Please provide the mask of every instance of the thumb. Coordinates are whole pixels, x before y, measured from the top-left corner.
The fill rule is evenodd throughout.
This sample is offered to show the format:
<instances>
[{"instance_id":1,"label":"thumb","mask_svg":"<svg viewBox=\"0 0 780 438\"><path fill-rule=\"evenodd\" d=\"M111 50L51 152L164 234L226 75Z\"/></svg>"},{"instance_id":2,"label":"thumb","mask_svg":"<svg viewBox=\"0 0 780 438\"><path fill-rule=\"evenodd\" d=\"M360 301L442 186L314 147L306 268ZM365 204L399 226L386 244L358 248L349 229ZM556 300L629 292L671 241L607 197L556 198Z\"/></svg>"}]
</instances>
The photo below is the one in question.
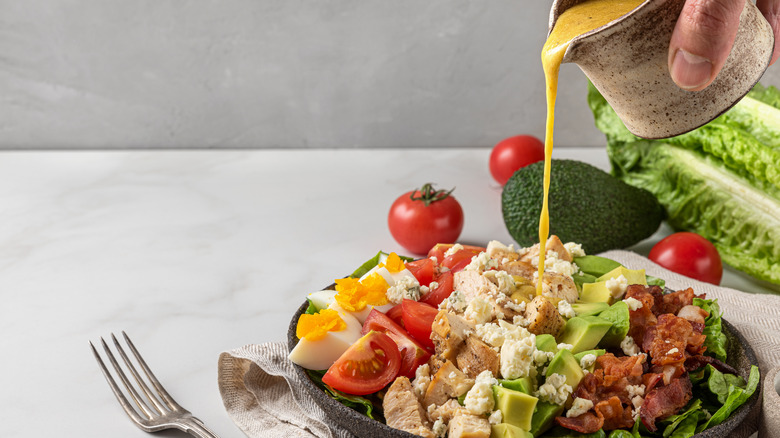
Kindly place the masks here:
<instances>
[{"instance_id":1,"label":"thumb","mask_svg":"<svg viewBox=\"0 0 780 438\"><path fill-rule=\"evenodd\" d=\"M670 74L673 80L680 88L691 91L698 91L707 87L715 78L723 66L732 48L739 25L739 17L745 5L745 0L687 0L677 22L671 38L668 58Z\"/></svg>"}]
</instances>

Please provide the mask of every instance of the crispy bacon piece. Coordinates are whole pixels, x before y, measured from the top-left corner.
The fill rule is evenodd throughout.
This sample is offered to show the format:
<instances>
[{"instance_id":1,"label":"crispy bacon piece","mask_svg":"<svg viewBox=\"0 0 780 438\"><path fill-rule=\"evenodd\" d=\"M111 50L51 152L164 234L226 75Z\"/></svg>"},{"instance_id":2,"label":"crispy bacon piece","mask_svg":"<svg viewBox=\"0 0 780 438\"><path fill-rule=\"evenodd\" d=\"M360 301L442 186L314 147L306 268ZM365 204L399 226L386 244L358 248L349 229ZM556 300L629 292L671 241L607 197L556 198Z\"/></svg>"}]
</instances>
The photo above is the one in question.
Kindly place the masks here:
<instances>
[{"instance_id":1,"label":"crispy bacon piece","mask_svg":"<svg viewBox=\"0 0 780 438\"><path fill-rule=\"evenodd\" d=\"M604 418L590 411L573 418L563 417L556 417L555 421L562 427L582 433L594 433L601 429L604 423Z\"/></svg>"},{"instance_id":2,"label":"crispy bacon piece","mask_svg":"<svg viewBox=\"0 0 780 438\"><path fill-rule=\"evenodd\" d=\"M598 357L596 361L598 365L599 369L603 370L603 384L607 387L624 378L633 377L635 381L640 380L643 373L643 365L646 359L645 355L627 356L619 358L610 353L608 353Z\"/></svg>"},{"instance_id":3,"label":"crispy bacon piece","mask_svg":"<svg viewBox=\"0 0 780 438\"><path fill-rule=\"evenodd\" d=\"M655 325L657 321L656 316L653 311L656 302L656 298L653 293L661 294L661 290L658 286L649 287L642 285L628 285L624 298L633 298L639 300L643 305L637 309L629 311L630 321L630 326L628 335L632 337L637 345L641 346L647 329Z\"/></svg>"},{"instance_id":4,"label":"crispy bacon piece","mask_svg":"<svg viewBox=\"0 0 780 438\"><path fill-rule=\"evenodd\" d=\"M692 397L692 385L687 375L675 379L668 385L655 388L646 395L644 402L640 409L640 418L647 429L651 432L655 432L657 428L655 424L656 420L665 418L675 413L680 409L685 406Z\"/></svg>"},{"instance_id":5,"label":"crispy bacon piece","mask_svg":"<svg viewBox=\"0 0 780 438\"><path fill-rule=\"evenodd\" d=\"M737 375L738 373L736 369L729 365L713 357L701 355L696 355L686 358L685 363L685 367L687 371L693 371L701 368L709 364L710 364L720 372Z\"/></svg>"},{"instance_id":6,"label":"crispy bacon piece","mask_svg":"<svg viewBox=\"0 0 780 438\"><path fill-rule=\"evenodd\" d=\"M709 316L709 313L700 307L691 304L683 307L675 314L678 316L684 318L691 322L692 324L695 323L698 325L704 326L706 318Z\"/></svg>"},{"instance_id":7,"label":"crispy bacon piece","mask_svg":"<svg viewBox=\"0 0 780 438\"><path fill-rule=\"evenodd\" d=\"M692 288L687 289L660 295L659 299L656 300L656 306L653 312L657 315L669 313L677 315L676 314L684 307L692 304L694 296L694 292Z\"/></svg>"},{"instance_id":8,"label":"crispy bacon piece","mask_svg":"<svg viewBox=\"0 0 780 438\"><path fill-rule=\"evenodd\" d=\"M602 428L606 431L622 428L631 428L634 424L634 420L632 414L632 410L630 406L624 407L618 397L612 397L609 399L598 403L594 408L598 416L603 418L603 423Z\"/></svg>"},{"instance_id":9,"label":"crispy bacon piece","mask_svg":"<svg viewBox=\"0 0 780 438\"><path fill-rule=\"evenodd\" d=\"M594 433L601 429L607 431L622 428L629 428L633 426L634 422L632 415L632 409L629 407L624 407L619 398L615 396L608 399L601 401L595 405L592 412L587 412L577 417L570 418L564 417L556 417L556 422L563 427L583 433Z\"/></svg>"},{"instance_id":10,"label":"crispy bacon piece","mask_svg":"<svg viewBox=\"0 0 780 438\"><path fill-rule=\"evenodd\" d=\"M645 386L645 393L649 393L653 389L655 388L657 384L663 381L663 374L659 373L649 372L643 375L643 383Z\"/></svg>"}]
</instances>

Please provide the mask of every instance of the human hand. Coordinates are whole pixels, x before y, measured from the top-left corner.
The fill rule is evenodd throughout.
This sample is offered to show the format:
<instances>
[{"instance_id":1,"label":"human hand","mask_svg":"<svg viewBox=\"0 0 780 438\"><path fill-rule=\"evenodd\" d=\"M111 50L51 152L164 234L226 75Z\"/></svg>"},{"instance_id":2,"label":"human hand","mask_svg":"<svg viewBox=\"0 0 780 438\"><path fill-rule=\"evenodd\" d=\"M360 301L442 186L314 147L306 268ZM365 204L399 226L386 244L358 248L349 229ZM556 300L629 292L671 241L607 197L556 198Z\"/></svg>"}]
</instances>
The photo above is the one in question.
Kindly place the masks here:
<instances>
[{"instance_id":1,"label":"human hand","mask_svg":"<svg viewBox=\"0 0 780 438\"><path fill-rule=\"evenodd\" d=\"M671 77L680 88L691 91L699 91L710 85L722 68L732 48L739 24L740 14L744 7L746 0L687 0L674 29L670 43L668 59ZM774 49L770 64L775 62L780 54L780 0L757 0L756 5L772 27L777 43Z\"/></svg>"}]
</instances>

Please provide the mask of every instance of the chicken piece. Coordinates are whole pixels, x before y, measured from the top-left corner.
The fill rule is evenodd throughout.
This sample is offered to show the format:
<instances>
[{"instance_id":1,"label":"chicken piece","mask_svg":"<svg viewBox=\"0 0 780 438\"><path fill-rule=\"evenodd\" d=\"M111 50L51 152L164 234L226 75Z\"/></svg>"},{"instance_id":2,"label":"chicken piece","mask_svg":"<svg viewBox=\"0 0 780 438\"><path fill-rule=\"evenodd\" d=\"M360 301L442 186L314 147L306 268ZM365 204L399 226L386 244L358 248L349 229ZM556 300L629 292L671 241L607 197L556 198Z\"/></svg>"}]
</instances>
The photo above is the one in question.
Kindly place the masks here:
<instances>
[{"instance_id":1,"label":"chicken piece","mask_svg":"<svg viewBox=\"0 0 780 438\"><path fill-rule=\"evenodd\" d=\"M486 253L490 258L498 261L500 266L501 265L517 260L519 258L519 254L511 247L494 240L489 242L486 248Z\"/></svg>"},{"instance_id":2,"label":"chicken piece","mask_svg":"<svg viewBox=\"0 0 780 438\"><path fill-rule=\"evenodd\" d=\"M483 416L479 416L469 413L465 408L457 410L454 416L449 422L448 433L448 438L489 438L491 434L491 427L487 418Z\"/></svg>"},{"instance_id":3,"label":"chicken piece","mask_svg":"<svg viewBox=\"0 0 780 438\"><path fill-rule=\"evenodd\" d=\"M444 310L440 310L434 320L432 327L431 339L434 345L436 354L441 360L455 360L458 350L465 340L474 330L474 326L466 319L456 314Z\"/></svg>"},{"instance_id":4,"label":"chicken piece","mask_svg":"<svg viewBox=\"0 0 780 438\"><path fill-rule=\"evenodd\" d=\"M570 262L572 262L573 258L560 239L555 235L551 235L546 242L546 251L552 251L557 253L558 259ZM536 244L520 252L519 260L530 264L534 258L538 258L540 250L539 244Z\"/></svg>"},{"instance_id":5,"label":"chicken piece","mask_svg":"<svg viewBox=\"0 0 780 438\"><path fill-rule=\"evenodd\" d=\"M520 314L516 303L504 293L500 292L497 285L478 272L469 270L463 270L454 274L454 289L461 292L468 302L476 298L481 298L492 305L492 319L505 319L512 320L513 317Z\"/></svg>"},{"instance_id":6,"label":"chicken piece","mask_svg":"<svg viewBox=\"0 0 780 438\"><path fill-rule=\"evenodd\" d=\"M386 422L388 426L427 438L435 438L425 411L415 395L408 377L401 376L396 379L387 391L383 400L383 406Z\"/></svg>"},{"instance_id":7,"label":"chicken piece","mask_svg":"<svg viewBox=\"0 0 780 438\"><path fill-rule=\"evenodd\" d=\"M564 320L559 313L557 307L551 303L548 299L543 296L536 296L526 307L525 318L528 322L527 330L535 335L544 334L550 334L554 336L558 334L565 324Z\"/></svg>"},{"instance_id":8,"label":"chicken piece","mask_svg":"<svg viewBox=\"0 0 780 438\"><path fill-rule=\"evenodd\" d=\"M574 303L579 297L579 292L572 277L554 272L545 272L543 277L542 294L547 297L552 298L554 302L565 300L570 303Z\"/></svg>"},{"instance_id":9,"label":"chicken piece","mask_svg":"<svg viewBox=\"0 0 780 438\"><path fill-rule=\"evenodd\" d=\"M474 380L469 378L466 374L461 371L450 361L446 361L438 370L434 375L426 390L423 400L423 405L427 407L432 405L439 406L443 404L453 397L457 397L467 392L474 385Z\"/></svg>"},{"instance_id":10,"label":"chicken piece","mask_svg":"<svg viewBox=\"0 0 780 438\"><path fill-rule=\"evenodd\" d=\"M537 268L534 267L528 262L516 260L501 265L501 268L511 275L514 275L522 277L533 282L534 277L534 273L537 273Z\"/></svg>"},{"instance_id":11,"label":"chicken piece","mask_svg":"<svg viewBox=\"0 0 780 438\"><path fill-rule=\"evenodd\" d=\"M473 379L483 371L487 370L491 371L493 375L498 375L500 364L499 354L490 346L475 336L469 336L460 350L456 358L457 367Z\"/></svg>"}]
</instances>

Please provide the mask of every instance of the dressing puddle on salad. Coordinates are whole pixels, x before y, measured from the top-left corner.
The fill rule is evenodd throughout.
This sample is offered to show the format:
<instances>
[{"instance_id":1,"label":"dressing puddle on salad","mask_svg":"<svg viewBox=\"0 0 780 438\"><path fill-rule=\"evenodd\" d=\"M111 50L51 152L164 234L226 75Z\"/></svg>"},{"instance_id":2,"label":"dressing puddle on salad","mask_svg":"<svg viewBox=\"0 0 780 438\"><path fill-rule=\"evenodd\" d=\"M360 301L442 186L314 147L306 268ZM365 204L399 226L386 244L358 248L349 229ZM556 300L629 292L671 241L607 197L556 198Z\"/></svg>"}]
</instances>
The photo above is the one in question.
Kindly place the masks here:
<instances>
[{"instance_id":1,"label":"dressing puddle on salad","mask_svg":"<svg viewBox=\"0 0 780 438\"><path fill-rule=\"evenodd\" d=\"M568 9L561 14L555 24L542 50L542 61L546 83L547 115L545 140L544 191L543 203L539 225L539 235L540 249L538 273L540 279L543 278L545 264L546 244L549 233L549 217L548 200L555 117L555 105L557 94L559 70L565 53L571 41L578 36L602 26L626 14L641 4L644 0L587 0ZM537 282L537 294L542 296L542 281Z\"/></svg>"}]
</instances>

